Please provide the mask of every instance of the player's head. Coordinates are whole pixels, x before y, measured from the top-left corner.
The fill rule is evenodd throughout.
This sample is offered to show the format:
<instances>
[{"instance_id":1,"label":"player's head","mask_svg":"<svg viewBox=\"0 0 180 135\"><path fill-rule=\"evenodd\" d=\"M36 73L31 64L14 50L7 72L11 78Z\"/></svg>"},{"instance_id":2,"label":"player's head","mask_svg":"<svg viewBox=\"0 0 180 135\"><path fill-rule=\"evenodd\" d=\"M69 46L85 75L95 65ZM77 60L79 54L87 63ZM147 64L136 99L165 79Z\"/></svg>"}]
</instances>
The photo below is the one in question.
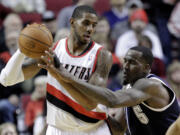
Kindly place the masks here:
<instances>
[{"instance_id":1,"label":"player's head","mask_svg":"<svg viewBox=\"0 0 180 135\"><path fill-rule=\"evenodd\" d=\"M126 84L130 83L133 84L137 80L141 78L143 78L151 71L151 67L153 60L153 55L150 49L143 46L137 46L129 49L125 56L124 60L123 69L123 83Z\"/></svg>"},{"instance_id":2,"label":"player's head","mask_svg":"<svg viewBox=\"0 0 180 135\"><path fill-rule=\"evenodd\" d=\"M92 35L95 30L95 28L97 24L98 19L95 11L93 8L86 5L84 5L76 7L73 13L70 21L71 25L71 33L74 37L76 41L77 40L80 44L86 44L90 42L91 38Z\"/></svg>"}]
</instances>

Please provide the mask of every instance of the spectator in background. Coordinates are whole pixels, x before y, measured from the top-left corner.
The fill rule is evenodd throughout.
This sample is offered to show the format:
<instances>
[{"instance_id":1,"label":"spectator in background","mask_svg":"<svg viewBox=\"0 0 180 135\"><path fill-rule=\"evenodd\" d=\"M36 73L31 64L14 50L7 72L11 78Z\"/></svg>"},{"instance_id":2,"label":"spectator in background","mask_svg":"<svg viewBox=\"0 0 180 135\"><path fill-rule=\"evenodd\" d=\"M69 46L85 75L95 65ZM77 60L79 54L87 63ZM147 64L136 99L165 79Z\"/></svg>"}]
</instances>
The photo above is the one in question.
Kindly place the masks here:
<instances>
[{"instance_id":1,"label":"spectator in background","mask_svg":"<svg viewBox=\"0 0 180 135\"><path fill-rule=\"evenodd\" d=\"M12 10L11 9L6 7L0 3L0 30L3 24L3 21L8 14L12 12Z\"/></svg>"},{"instance_id":2,"label":"spectator in background","mask_svg":"<svg viewBox=\"0 0 180 135\"><path fill-rule=\"evenodd\" d=\"M180 52L179 54L180 50L180 24L179 26L180 22L180 0L175 6L172 12L168 21L168 26L167 24L169 32L172 34L171 39L171 46L172 50L171 52L172 62L175 59L179 60L180 58Z\"/></svg>"},{"instance_id":3,"label":"spectator in background","mask_svg":"<svg viewBox=\"0 0 180 135\"><path fill-rule=\"evenodd\" d=\"M19 103L19 99L16 95L12 94L9 98L5 99L1 99L0 102L0 124L7 122L11 122L15 124L16 122L16 111L18 107Z\"/></svg>"},{"instance_id":4,"label":"spectator in background","mask_svg":"<svg viewBox=\"0 0 180 135\"><path fill-rule=\"evenodd\" d=\"M151 67L151 73L152 73L160 77L165 79L166 75L165 66L164 62L160 59L156 57L155 56ZM153 46L151 41L149 37L144 35L142 36L141 36L138 42L139 42L138 45L140 46L144 46L151 49L151 51Z\"/></svg>"},{"instance_id":5,"label":"spectator in background","mask_svg":"<svg viewBox=\"0 0 180 135\"><path fill-rule=\"evenodd\" d=\"M0 135L17 135L16 126L14 124L10 123L5 123L1 125L0 126Z\"/></svg>"},{"instance_id":6,"label":"spectator in background","mask_svg":"<svg viewBox=\"0 0 180 135\"><path fill-rule=\"evenodd\" d=\"M126 8L127 6L129 13L129 17L131 15L133 11L140 8L141 9L143 9L143 2L142 4L141 0L127 0L126 4Z\"/></svg>"},{"instance_id":7,"label":"spectator in background","mask_svg":"<svg viewBox=\"0 0 180 135\"><path fill-rule=\"evenodd\" d=\"M176 94L177 100L178 98L179 106L180 104L180 63L179 61L175 61L168 66L166 76L167 74L167 81L170 86L174 91Z\"/></svg>"},{"instance_id":8,"label":"spectator in background","mask_svg":"<svg viewBox=\"0 0 180 135\"><path fill-rule=\"evenodd\" d=\"M142 0L128 0L126 4L127 7L129 12L129 16L131 16L131 15L135 10L140 9L144 9L144 6L142 2L140 1ZM151 23L148 23L145 29L149 30L155 33L156 34L158 34L156 27Z\"/></svg>"},{"instance_id":9,"label":"spectator in background","mask_svg":"<svg viewBox=\"0 0 180 135\"><path fill-rule=\"evenodd\" d=\"M55 13L54 15L53 11L47 10L49 11L45 11L42 15L42 23L44 23L48 29L49 29L52 34L53 38L54 37L57 30L57 23Z\"/></svg>"},{"instance_id":10,"label":"spectator in background","mask_svg":"<svg viewBox=\"0 0 180 135\"><path fill-rule=\"evenodd\" d=\"M180 1L179 1L174 8L170 16L170 19L168 21L168 29L172 35L179 39L180 39L180 24L179 26L180 22L180 13L179 15L180 11Z\"/></svg>"},{"instance_id":11,"label":"spectator in background","mask_svg":"<svg viewBox=\"0 0 180 135\"><path fill-rule=\"evenodd\" d=\"M124 57L128 49L134 46L137 46L138 44L138 42L142 35L145 35L149 37L152 42L152 52L154 56L155 57L160 58L158 59L164 60L164 56L162 50L161 44L159 39L158 36L149 30L145 29L148 23L148 18L146 12L142 9L138 9L134 11L130 17L130 22L131 30L130 30L126 32L118 38L118 40L115 49L115 53L123 62L123 57Z\"/></svg>"},{"instance_id":12,"label":"spectator in background","mask_svg":"<svg viewBox=\"0 0 180 135\"><path fill-rule=\"evenodd\" d=\"M5 39L7 38L5 38L9 33L14 32L18 32L18 34L23 27L23 23L21 19L18 14L12 13L11 13L7 15L3 22L3 26L0 30L0 48L1 46L0 52L6 51L8 50L6 46L6 42Z\"/></svg>"},{"instance_id":13,"label":"spectator in background","mask_svg":"<svg viewBox=\"0 0 180 135\"><path fill-rule=\"evenodd\" d=\"M121 34L128 30L129 26L128 28L128 10L125 5L126 4L126 0L110 0L111 8L111 9L103 14L107 19L110 25L111 30L112 29L111 34L111 38L115 43L116 41Z\"/></svg>"},{"instance_id":14,"label":"spectator in background","mask_svg":"<svg viewBox=\"0 0 180 135\"><path fill-rule=\"evenodd\" d=\"M0 71L4 68L6 64L17 49L18 47L18 39L19 33L22 27L22 23L19 17L15 14L9 14L4 22L5 30L5 43L6 51L0 52ZM19 96L22 92L21 84L17 84L17 85L6 87L0 85L0 99L4 98L8 98L10 95L15 94ZM13 21L15 22L12 22Z\"/></svg>"},{"instance_id":15,"label":"spectator in background","mask_svg":"<svg viewBox=\"0 0 180 135\"><path fill-rule=\"evenodd\" d=\"M12 54L13 56L13 53L17 50L18 46L18 39L19 33L14 31L9 33L5 36L5 40L6 46L8 51L3 51L5 52L0 53L0 72L2 69L2 67L3 69L10 58Z\"/></svg>"},{"instance_id":16,"label":"spectator in background","mask_svg":"<svg viewBox=\"0 0 180 135\"><path fill-rule=\"evenodd\" d=\"M171 47L172 38L171 40L171 35L168 29L167 24L173 9L175 5L177 0L141 0L144 2L146 6L146 10L148 14L150 22L151 22L156 25L157 31L158 31L158 35L160 39L161 42L164 55L166 66L171 63L172 59L171 51L169 50L173 49Z\"/></svg>"},{"instance_id":17,"label":"spectator in background","mask_svg":"<svg viewBox=\"0 0 180 135\"><path fill-rule=\"evenodd\" d=\"M96 0L73 0L73 5L65 7L63 9L62 8L58 14L57 19L58 25L58 29L67 28L69 29L70 27L70 19L75 8L79 5L86 5L94 7L93 6Z\"/></svg>"},{"instance_id":18,"label":"spectator in background","mask_svg":"<svg viewBox=\"0 0 180 135\"><path fill-rule=\"evenodd\" d=\"M46 93L46 87L47 77L45 76L37 76L34 81L35 88L32 94L31 93L31 98L27 105L25 112L25 123L31 133L33 133L33 126L36 118L41 115L43 114Z\"/></svg>"},{"instance_id":19,"label":"spectator in background","mask_svg":"<svg viewBox=\"0 0 180 135\"><path fill-rule=\"evenodd\" d=\"M13 11L18 12L32 12L43 13L46 9L46 5L45 0L12 0L14 1L10 0L2 0L0 1L3 6L4 4L4 6L12 9Z\"/></svg>"}]
</instances>

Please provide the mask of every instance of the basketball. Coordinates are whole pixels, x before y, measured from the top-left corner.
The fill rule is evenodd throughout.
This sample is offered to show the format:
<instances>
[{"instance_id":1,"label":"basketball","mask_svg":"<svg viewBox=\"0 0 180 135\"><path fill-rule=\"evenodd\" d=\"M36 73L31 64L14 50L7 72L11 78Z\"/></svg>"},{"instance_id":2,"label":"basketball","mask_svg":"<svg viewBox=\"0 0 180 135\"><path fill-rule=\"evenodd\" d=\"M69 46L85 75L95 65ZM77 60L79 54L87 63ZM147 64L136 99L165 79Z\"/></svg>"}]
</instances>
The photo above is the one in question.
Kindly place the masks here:
<instances>
[{"instance_id":1,"label":"basketball","mask_svg":"<svg viewBox=\"0 0 180 135\"><path fill-rule=\"evenodd\" d=\"M18 41L19 43L19 47L20 51L26 55L27 56L31 58L40 58L41 55L44 55L45 50L47 50L52 46L53 42L53 38L51 33L47 28L45 25L41 24L33 23L34 24L27 25L20 33Z\"/></svg>"}]
</instances>

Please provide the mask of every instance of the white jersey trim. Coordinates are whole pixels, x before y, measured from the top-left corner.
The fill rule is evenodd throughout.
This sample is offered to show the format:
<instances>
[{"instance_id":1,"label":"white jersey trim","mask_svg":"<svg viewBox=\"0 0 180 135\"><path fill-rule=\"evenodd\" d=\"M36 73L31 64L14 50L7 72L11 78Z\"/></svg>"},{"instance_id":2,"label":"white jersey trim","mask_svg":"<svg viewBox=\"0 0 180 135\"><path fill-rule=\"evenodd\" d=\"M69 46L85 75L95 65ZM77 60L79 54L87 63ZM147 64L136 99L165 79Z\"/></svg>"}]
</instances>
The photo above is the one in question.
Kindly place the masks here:
<instances>
[{"instance_id":1,"label":"white jersey trim","mask_svg":"<svg viewBox=\"0 0 180 135\"><path fill-rule=\"evenodd\" d=\"M160 112L164 111L172 105L175 99L175 93L169 88L173 93L174 95L172 101L167 105L162 108L154 108L147 105L146 103L142 102L142 104L148 108L153 111ZM165 85L166 85L163 81L155 77L152 77L148 79L153 79L159 81ZM167 85L167 87L168 87L168 86Z\"/></svg>"}]
</instances>

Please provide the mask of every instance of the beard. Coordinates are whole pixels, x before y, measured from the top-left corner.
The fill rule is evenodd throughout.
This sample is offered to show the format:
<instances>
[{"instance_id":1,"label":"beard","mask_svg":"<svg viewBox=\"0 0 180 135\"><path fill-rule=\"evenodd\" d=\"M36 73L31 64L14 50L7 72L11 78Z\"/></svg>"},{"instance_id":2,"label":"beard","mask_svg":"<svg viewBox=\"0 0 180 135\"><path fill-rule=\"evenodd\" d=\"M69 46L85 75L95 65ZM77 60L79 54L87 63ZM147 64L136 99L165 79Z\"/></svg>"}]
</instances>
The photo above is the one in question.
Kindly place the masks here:
<instances>
[{"instance_id":1,"label":"beard","mask_svg":"<svg viewBox=\"0 0 180 135\"><path fill-rule=\"evenodd\" d=\"M78 45L83 46L81 45L86 45L87 43L87 41L85 40L83 41L78 31L76 30L75 29L74 34L75 38L78 44Z\"/></svg>"}]
</instances>

